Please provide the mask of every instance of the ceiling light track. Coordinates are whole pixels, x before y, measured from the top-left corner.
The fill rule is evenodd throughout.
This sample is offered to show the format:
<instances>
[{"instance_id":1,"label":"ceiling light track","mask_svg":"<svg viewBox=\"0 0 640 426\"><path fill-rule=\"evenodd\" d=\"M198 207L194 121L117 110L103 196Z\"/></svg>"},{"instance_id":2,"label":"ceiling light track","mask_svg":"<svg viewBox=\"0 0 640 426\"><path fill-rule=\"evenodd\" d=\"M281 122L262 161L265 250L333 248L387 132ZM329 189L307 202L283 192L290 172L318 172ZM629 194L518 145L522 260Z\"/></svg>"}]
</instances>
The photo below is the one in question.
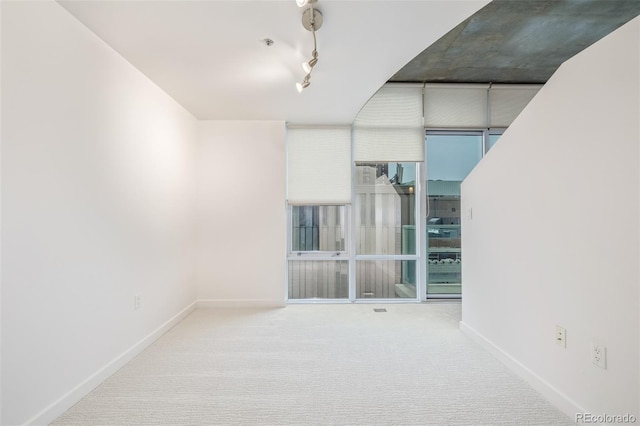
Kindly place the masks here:
<instances>
[{"instance_id":1,"label":"ceiling light track","mask_svg":"<svg viewBox=\"0 0 640 426\"><path fill-rule=\"evenodd\" d=\"M322 26L323 20L322 13L313 7L317 0L296 0L297 5L300 7L309 6L304 11L302 15L302 23L303 27L312 33L313 39L313 48L311 60L302 63L302 67L306 75L301 83L296 83L296 88L300 93L310 85L311 72L318 62L318 57L316 31Z\"/></svg>"}]
</instances>

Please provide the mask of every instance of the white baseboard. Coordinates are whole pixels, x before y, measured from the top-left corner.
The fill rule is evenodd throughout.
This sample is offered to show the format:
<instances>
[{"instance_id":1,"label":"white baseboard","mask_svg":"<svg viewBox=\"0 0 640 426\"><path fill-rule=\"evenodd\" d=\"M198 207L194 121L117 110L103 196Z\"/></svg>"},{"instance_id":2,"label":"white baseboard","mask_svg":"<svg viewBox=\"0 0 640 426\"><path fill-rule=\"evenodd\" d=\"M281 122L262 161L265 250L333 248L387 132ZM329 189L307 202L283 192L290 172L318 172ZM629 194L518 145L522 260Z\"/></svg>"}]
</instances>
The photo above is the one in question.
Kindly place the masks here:
<instances>
[{"instance_id":1,"label":"white baseboard","mask_svg":"<svg viewBox=\"0 0 640 426\"><path fill-rule=\"evenodd\" d=\"M589 412L582 407L570 398L541 377L522 364L474 329L462 321L460 323L460 329L476 342L486 349L493 355L507 366L511 370L530 385L552 404L568 416L572 421L575 420L577 413L584 413Z\"/></svg>"},{"instance_id":2,"label":"white baseboard","mask_svg":"<svg viewBox=\"0 0 640 426\"><path fill-rule=\"evenodd\" d=\"M197 308L283 308L286 304L285 300L267 299L201 299L197 301Z\"/></svg>"},{"instance_id":3,"label":"white baseboard","mask_svg":"<svg viewBox=\"0 0 640 426\"><path fill-rule=\"evenodd\" d=\"M92 375L59 399L47 407L24 424L29 425L46 425L52 422L84 397L109 377L138 355L155 341L185 318L191 313L196 310L197 302L194 302L131 347Z\"/></svg>"}]
</instances>

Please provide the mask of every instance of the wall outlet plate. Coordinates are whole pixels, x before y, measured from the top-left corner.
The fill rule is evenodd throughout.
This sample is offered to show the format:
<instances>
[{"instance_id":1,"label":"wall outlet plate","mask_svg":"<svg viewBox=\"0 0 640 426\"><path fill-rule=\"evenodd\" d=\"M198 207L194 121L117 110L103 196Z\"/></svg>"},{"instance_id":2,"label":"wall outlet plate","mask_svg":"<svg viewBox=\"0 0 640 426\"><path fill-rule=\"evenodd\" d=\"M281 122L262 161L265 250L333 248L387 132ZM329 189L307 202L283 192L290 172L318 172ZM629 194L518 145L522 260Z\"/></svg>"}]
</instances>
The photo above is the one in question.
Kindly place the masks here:
<instances>
[{"instance_id":1,"label":"wall outlet plate","mask_svg":"<svg viewBox=\"0 0 640 426\"><path fill-rule=\"evenodd\" d=\"M599 367L603 369L607 369L606 356L606 347L598 342L592 342L591 355L592 363Z\"/></svg>"},{"instance_id":2,"label":"wall outlet plate","mask_svg":"<svg viewBox=\"0 0 640 426\"><path fill-rule=\"evenodd\" d=\"M136 310L140 309L141 305L141 299L140 295L135 295L134 298L134 310Z\"/></svg>"},{"instance_id":3,"label":"wall outlet plate","mask_svg":"<svg viewBox=\"0 0 640 426\"><path fill-rule=\"evenodd\" d=\"M556 339L556 344L564 348L566 348L566 329L558 325L556 325L555 337Z\"/></svg>"}]
</instances>

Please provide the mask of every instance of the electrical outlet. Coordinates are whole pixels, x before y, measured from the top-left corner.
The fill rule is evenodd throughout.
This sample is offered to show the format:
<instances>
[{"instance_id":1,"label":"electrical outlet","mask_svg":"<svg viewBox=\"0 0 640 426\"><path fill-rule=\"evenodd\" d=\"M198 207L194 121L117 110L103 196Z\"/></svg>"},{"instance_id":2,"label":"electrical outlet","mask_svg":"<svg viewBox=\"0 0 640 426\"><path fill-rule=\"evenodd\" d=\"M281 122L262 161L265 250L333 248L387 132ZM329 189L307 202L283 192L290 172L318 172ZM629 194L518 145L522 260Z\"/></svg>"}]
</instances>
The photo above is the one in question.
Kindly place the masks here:
<instances>
[{"instance_id":1,"label":"electrical outlet","mask_svg":"<svg viewBox=\"0 0 640 426\"><path fill-rule=\"evenodd\" d=\"M134 310L137 310L141 308L141 299L140 295L135 295L134 298Z\"/></svg>"},{"instance_id":2,"label":"electrical outlet","mask_svg":"<svg viewBox=\"0 0 640 426\"><path fill-rule=\"evenodd\" d=\"M606 347L596 342L592 342L591 355L592 363L596 365L601 368L606 369Z\"/></svg>"},{"instance_id":3,"label":"electrical outlet","mask_svg":"<svg viewBox=\"0 0 640 426\"><path fill-rule=\"evenodd\" d=\"M556 341L557 345L562 346L560 347L566 348L566 329L558 325L556 325L556 333L555 331Z\"/></svg>"}]
</instances>

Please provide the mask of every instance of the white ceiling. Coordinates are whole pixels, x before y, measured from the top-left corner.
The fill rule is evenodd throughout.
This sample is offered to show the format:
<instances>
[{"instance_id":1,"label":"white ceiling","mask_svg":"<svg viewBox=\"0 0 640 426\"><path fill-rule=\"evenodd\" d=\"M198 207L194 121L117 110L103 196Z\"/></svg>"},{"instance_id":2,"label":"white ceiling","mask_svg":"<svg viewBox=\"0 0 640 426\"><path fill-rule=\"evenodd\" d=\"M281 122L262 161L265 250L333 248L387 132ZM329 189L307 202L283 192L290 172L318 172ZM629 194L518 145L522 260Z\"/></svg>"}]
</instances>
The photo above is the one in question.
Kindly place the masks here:
<instances>
[{"instance_id":1,"label":"white ceiling","mask_svg":"<svg viewBox=\"0 0 640 426\"><path fill-rule=\"evenodd\" d=\"M58 0L61 5L199 119L224 120L281 120L298 124L350 124L367 99L398 70L448 31L486 4L489 0L380 0L376 1L348 0L319 0L315 7L323 13L324 23L317 33L319 61L312 74L311 85L301 94L296 91L295 83L303 79L302 62L310 59L313 43L311 33L304 29L301 22L302 11L293 0L176 0L172 1ZM268 37L275 41L269 48L261 41Z\"/></svg>"}]
</instances>

